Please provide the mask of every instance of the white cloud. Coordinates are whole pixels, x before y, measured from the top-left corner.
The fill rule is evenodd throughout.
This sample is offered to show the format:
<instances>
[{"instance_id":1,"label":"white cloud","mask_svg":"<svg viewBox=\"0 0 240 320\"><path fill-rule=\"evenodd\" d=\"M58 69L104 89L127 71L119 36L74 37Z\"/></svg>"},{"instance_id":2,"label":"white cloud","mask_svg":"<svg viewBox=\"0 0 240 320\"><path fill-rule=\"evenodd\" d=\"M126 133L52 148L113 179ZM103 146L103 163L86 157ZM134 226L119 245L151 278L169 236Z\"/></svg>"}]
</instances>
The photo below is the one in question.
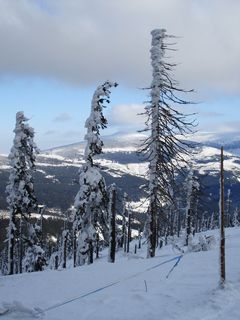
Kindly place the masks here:
<instances>
[{"instance_id":1,"label":"white cloud","mask_svg":"<svg viewBox=\"0 0 240 320\"><path fill-rule=\"evenodd\" d=\"M111 125L120 126L130 126L137 127L142 126L143 129L145 119L146 119L144 115L138 115L144 112L144 105L138 104L120 104L122 105L117 105L113 106L108 117L110 126Z\"/></svg>"},{"instance_id":2,"label":"white cloud","mask_svg":"<svg viewBox=\"0 0 240 320\"><path fill-rule=\"evenodd\" d=\"M54 130L49 130L44 133L46 135L52 135L56 134L56 131Z\"/></svg>"},{"instance_id":3,"label":"white cloud","mask_svg":"<svg viewBox=\"0 0 240 320\"><path fill-rule=\"evenodd\" d=\"M54 121L57 122L66 122L70 120L71 120L71 116L67 113L62 113L60 114L54 118Z\"/></svg>"},{"instance_id":4,"label":"white cloud","mask_svg":"<svg viewBox=\"0 0 240 320\"><path fill-rule=\"evenodd\" d=\"M0 36L1 40L0 63L0 76L13 75L28 75L48 77L71 83L84 85L95 84L109 78L122 84L144 87L148 85L151 79L151 68L149 59L150 37L150 31L154 28L164 27L172 34L181 36L177 41L178 51L171 54L177 63L181 63L177 68L176 77L184 87L193 88L200 90L205 89L209 92L216 90L222 93L231 92L240 93L240 66L239 62L240 50L239 34L240 24L240 0L213 0L209 1L185 0L123 0L119 1L105 0L93 0L89 1L79 0L44 0L40 1L24 0L0 0Z\"/></svg>"}]
</instances>

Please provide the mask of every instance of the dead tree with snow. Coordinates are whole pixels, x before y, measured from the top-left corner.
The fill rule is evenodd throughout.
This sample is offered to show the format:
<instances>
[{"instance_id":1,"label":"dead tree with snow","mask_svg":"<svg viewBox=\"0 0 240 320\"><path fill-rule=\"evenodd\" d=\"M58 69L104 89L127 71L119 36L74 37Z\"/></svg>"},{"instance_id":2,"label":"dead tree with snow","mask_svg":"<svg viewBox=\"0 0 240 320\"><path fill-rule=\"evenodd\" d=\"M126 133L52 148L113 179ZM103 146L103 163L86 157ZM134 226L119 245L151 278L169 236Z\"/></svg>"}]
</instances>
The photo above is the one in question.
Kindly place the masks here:
<instances>
[{"instance_id":1,"label":"dead tree with snow","mask_svg":"<svg viewBox=\"0 0 240 320\"><path fill-rule=\"evenodd\" d=\"M9 181L6 189L9 214L8 241L8 274L14 274L14 256L17 230L16 221L17 217L26 221L29 219L29 209L35 209L37 204L34 192L34 186L32 172L35 171L35 163L38 150L34 142L34 130L27 123L28 119L25 117L23 112L18 112L16 115L16 125L14 131L15 135L9 158L11 167Z\"/></svg>"},{"instance_id":2,"label":"dead tree with snow","mask_svg":"<svg viewBox=\"0 0 240 320\"><path fill-rule=\"evenodd\" d=\"M99 86L94 93L91 105L91 112L89 117L86 121L85 126L87 129L87 133L85 137L87 144L85 149L84 156L86 163L80 168L79 175L79 180L80 190L76 196L74 205L75 209L75 214L73 228L78 231L76 259L77 265L83 265L88 259L88 263L93 263L93 252L96 239L96 232L101 232L104 238L108 239L108 221L107 212L108 198L105 180L101 174L100 169L97 164L94 163L94 156L102 154L103 142L100 136L100 129L104 129L107 125L107 121L103 114L104 103L110 103L110 89L117 86L117 83L105 82L104 84Z\"/></svg>"},{"instance_id":3,"label":"dead tree with snow","mask_svg":"<svg viewBox=\"0 0 240 320\"><path fill-rule=\"evenodd\" d=\"M187 178L185 184L187 201L186 212L186 245L188 245L189 236L195 233L194 229L196 228L196 224L194 222L196 221L197 217L198 206L198 202L200 194L200 187L199 180L192 168L191 167Z\"/></svg>"},{"instance_id":4,"label":"dead tree with snow","mask_svg":"<svg viewBox=\"0 0 240 320\"><path fill-rule=\"evenodd\" d=\"M153 79L150 88L150 99L145 108L145 113L147 117L146 124L146 128L142 131L148 131L152 132L139 149L139 153L146 154L149 161L149 187L148 185L150 204L148 222L149 227L148 236L148 257L154 257L157 240L157 236L156 232L157 228L157 216L161 215L162 205L173 198L172 187L175 181L176 174L182 172L184 164L186 164L186 155L188 155L189 144L184 141L185 136L192 132L193 122L177 109L177 105L185 105L189 103L178 97L178 93L186 92L178 87L178 83L172 78L172 72L175 65L166 60L166 51L173 50L170 43L166 43L174 37L168 35L164 29L156 29L152 31L151 63L153 70Z\"/></svg>"}]
</instances>

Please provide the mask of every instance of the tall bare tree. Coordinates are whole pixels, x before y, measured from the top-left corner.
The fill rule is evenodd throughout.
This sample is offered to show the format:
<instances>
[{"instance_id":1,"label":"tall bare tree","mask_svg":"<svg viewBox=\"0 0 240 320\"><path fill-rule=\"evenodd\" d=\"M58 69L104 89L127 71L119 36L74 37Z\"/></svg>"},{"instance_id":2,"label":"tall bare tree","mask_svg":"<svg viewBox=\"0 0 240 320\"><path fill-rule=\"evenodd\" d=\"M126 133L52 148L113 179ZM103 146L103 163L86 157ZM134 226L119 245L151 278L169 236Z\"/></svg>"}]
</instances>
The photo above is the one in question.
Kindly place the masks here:
<instances>
[{"instance_id":1,"label":"tall bare tree","mask_svg":"<svg viewBox=\"0 0 240 320\"><path fill-rule=\"evenodd\" d=\"M172 78L172 74L175 64L167 62L166 51L170 50L174 50L168 40L175 38L167 34L165 29L156 29L152 31L151 63L153 70L153 77L150 89L150 99L145 108L145 113L147 117L146 124L146 128L142 131L151 131L150 136L145 140L140 148L139 152L146 154L149 161L149 182L148 189L149 191L150 205L148 212L148 257L154 257L157 239L157 216L161 216L161 210L164 203L172 200L173 196L173 185L175 181L176 174L182 172L188 154L189 144L184 140L186 135L192 132L193 125L193 121L178 110L176 106L189 104L190 103L178 97L177 95L187 91L179 88L177 82Z\"/></svg>"}]
</instances>

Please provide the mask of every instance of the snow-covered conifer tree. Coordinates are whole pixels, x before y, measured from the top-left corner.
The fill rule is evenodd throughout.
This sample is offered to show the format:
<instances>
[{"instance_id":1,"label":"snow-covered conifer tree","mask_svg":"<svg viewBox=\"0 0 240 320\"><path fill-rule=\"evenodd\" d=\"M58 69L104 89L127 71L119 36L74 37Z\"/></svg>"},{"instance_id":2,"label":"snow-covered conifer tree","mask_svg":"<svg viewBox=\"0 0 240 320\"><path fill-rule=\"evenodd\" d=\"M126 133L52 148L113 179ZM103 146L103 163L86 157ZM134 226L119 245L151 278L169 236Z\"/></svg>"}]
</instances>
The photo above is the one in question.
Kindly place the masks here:
<instances>
[{"instance_id":1,"label":"snow-covered conifer tree","mask_svg":"<svg viewBox=\"0 0 240 320\"><path fill-rule=\"evenodd\" d=\"M176 93L185 91L178 88L177 82L173 80L171 74L172 70L175 65L166 61L166 50L171 50L166 40L173 38L166 34L166 29L156 29L151 32L152 36L151 61L153 72L153 78L150 90L150 100L148 104L145 108L145 112L147 116L146 128L143 131L151 130L151 134L143 144L139 151L140 153L144 153L148 156L149 162L149 195L150 199L149 218L148 257L154 257L157 240L156 228L157 220L157 216L161 214L162 204L172 199L172 187L175 180L175 173L181 171L181 164L185 162L185 157L188 145L180 138L191 132L192 121L187 121L185 116L174 107L179 104L183 105L189 103L177 97Z\"/></svg>"},{"instance_id":2,"label":"snow-covered conifer tree","mask_svg":"<svg viewBox=\"0 0 240 320\"><path fill-rule=\"evenodd\" d=\"M186 194L187 198L186 215L186 245L188 245L188 240L189 236L193 233L193 227L196 228L196 223L194 227L194 221L196 222L197 216L198 207L198 203L200 192L200 186L198 177L195 174L192 168L191 167L186 181Z\"/></svg>"},{"instance_id":3,"label":"snow-covered conifer tree","mask_svg":"<svg viewBox=\"0 0 240 320\"><path fill-rule=\"evenodd\" d=\"M38 150L34 142L34 130L27 123L28 119L25 117L23 112L18 112L16 115L16 125L14 131L15 135L12 149L9 156L11 169L9 180L6 190L7 194L7 200L9 212L8 242L8 270L9 274L14 274L14 258L16 231L17 231L16 222L17 215L27 220L29 216L29 209L36 208L36 199L34 193L32 173L35 169L35 161Z\"/></svg>"},{"instance_id":4,"label":"snow-covered conifer tree","mask_svg":"<svg viewBox=\"0 0 240 320\"><path fill-rule=\"evenodd\" d=\"M238 206L236 209L235 207L233 218L233 227L239 227L240 223L239 222L239 211Z\"/></svg>"},{"instance_id":5,"label":"snow-covered conifer tree","mask_svg":"<svg viewBox=\"0 0 240 320\"><path fill-rule=\"evenodd\" d=\"M105 238L107 238L107 208L108 198L106 188L105 180L101 174L100 169L94 162L94 156L98 155L102 153L103 142L100 136L100 129L106 129L107 121L103 114L104 102L110 103L110 89L118 84L107 81L102 85L99 86L94 93L91 105L91 112L89 117L86 121L85 126L87 129L87 133L85 137L87 144L85 150L84 156L86 163L81 168L79 172L79 181L80 189L75 199L75 216L73 226L79 233L77 244L77 265L83 265L88 257L88 263L93 263L93 250L96 234L96 229L99 229Z\"/></svg>"},{"instance_id":6,"label":"snow-covered conifer tree","mask_svg":"<svg viewBox=\"0 0 240 320\"><path fill-rule=\"evenodd\" d=\"M28 236L25 240L28 246L27 249L25 256L23 260L23 265L24 271L29 272L38 271L42 271L44 266L46 265L46 262L44 256L44 250L41 248L40 243L39 237L40 233L40 226L28 223Z\"/></svg>"},{"instance_id":7,"label":"snow-covered conifer tree","mask_svg":"<svg viewBox=\"0 0 240 320\"><path fill-rule=\"evenodd\" d=\"M234 224L232 222L231 205L231 189L228 189L227 194L226 206L225 223L225 227L230 227Z\"/></svg>"}]
</instances>

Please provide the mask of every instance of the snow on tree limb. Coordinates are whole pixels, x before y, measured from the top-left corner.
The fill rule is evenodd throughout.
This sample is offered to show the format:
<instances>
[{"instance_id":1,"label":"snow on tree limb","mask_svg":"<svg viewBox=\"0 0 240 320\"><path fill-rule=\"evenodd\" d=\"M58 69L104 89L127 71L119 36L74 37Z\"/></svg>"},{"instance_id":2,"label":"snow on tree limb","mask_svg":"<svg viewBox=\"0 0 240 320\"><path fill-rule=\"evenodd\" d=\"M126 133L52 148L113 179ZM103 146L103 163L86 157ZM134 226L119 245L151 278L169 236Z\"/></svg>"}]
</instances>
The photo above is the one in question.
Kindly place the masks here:
<instances>
[{"instance_id":1,"label":"snow on tree limb","mask_svg":"<svg viewBox=\"0 0 240 320\"><path fill-rule=\"evenodd\" d=\"M110 103L110 91L111 87L115 87L119 84L107 81L102 85L98 86L94 93L91 104L91 112L89 117L86 121L85 126L87 129L87 134L85 135L85 139L87 142L84 155L86 161L92 162L92 159L94 156L102 153L103 142L101 139L99 130L106 128L107 124L107 120L103 114L103 108L105 107L104 103Z\"/></svg>"},{"instance_id":2,"label":"snow on tree limb","mask_svg":"<svg viewBox=\"0 0 240 320\"><path fill-rule=\"evenodd\" d=\"M103 142L100 136L100 129L106 129L107 121L103 114L104 103L110 103L110 89L118 84L107 81L102 85L98 86L93 96L91 106L91 112L89 117L86 121L85 126L87 129L87 133L84 138L87 142L84 155L86 162L79 170L79 182L80 188L75 198L74 206L75 208L75 216L73 226L73 228L79 232L77 244L77 265L83 265L88 257L88 263L92 263L93 259L93 244L96 239L96 232L98 228L106 238L107 228L107 208L108 198L105 180L101 174L98 166L94 164L93 157L102 153Z\"/></svg>"}]
</instances>

